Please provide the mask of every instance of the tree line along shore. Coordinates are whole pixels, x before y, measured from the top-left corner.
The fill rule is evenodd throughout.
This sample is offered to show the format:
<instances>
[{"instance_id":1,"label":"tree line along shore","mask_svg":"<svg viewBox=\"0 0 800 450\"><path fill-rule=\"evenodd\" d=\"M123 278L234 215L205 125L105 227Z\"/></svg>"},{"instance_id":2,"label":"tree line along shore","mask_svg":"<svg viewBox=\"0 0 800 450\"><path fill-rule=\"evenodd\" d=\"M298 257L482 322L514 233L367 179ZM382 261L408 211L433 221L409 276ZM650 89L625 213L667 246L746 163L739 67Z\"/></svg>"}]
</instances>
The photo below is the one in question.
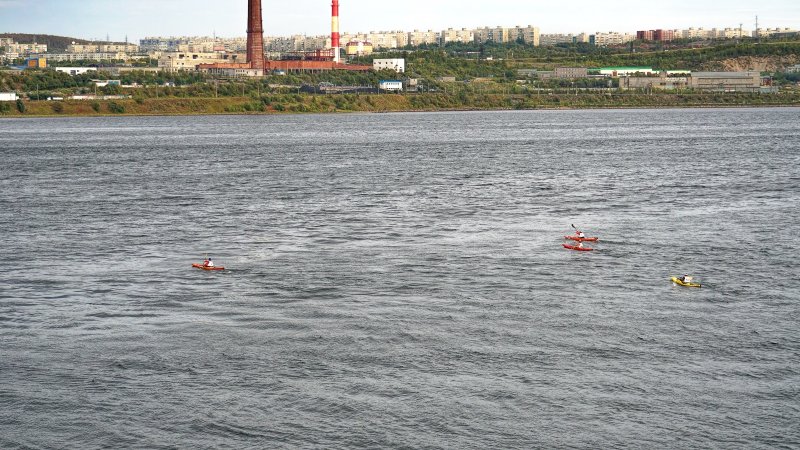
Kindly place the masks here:
<instances>
[{"instance_id":1,"label":"tree line along shore","mask_svg":"<svg viewBox=\"0 0 800 450\"><path fill-rule=\"evenodd\" d=\"M272 94L255 97L195 98L159 98L112 100L17 101L0 103L0 117L83 116L132 115L258 114L301 113L437 111L480 110L502 110L636 108L718 107L775 106L800 106L800 92L773 95L709 93L705 94L580 94L551 94L547 95L491 94L451 95L442 93L398 94L340 94L334 95Z\"/></svg>"}]
</instances>

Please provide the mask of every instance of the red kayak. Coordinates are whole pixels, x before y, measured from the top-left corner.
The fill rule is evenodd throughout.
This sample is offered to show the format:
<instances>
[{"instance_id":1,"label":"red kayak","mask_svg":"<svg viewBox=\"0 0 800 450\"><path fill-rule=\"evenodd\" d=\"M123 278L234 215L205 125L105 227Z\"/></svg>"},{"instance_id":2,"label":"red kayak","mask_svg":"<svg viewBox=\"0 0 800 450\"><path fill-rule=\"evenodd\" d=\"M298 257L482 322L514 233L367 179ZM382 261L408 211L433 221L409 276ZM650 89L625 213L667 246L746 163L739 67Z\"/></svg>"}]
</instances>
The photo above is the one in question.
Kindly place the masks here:
<instances>
[{"instance_id":1,"label":"red kayak","mask_svg":"<svg viewBox=\"0 0 800 450\"><path fill-rule=\"evenodd\" d=\"M586 247L580 247L568 244L562 244L564 248L577 251L593 251L594 249Z\"/></svg>"},{"instance_id":2,"label":"red kayak","mask_svg":"<svg viewBox=\"0 0 800 450\"><path fill-rule=\"evenodd\" d=\"M569 235L571 236L564 236L565 239L580 242L596 242L600 239L597 237L583 237L583 238L573 235Z\"/></svg>"},{"instance_id":3,"label":"red kayak","mask_svg":"<svg viewBox=\"0 0 800 450\"><path fill-rule=\"evenodd\" d=\"M211 267L205 266L202 264L194 263L196 264L192 264L192 267L204 270L211 271L220 271L225 270L225 268L216 266Z\"/></svg>"}]
</instances>

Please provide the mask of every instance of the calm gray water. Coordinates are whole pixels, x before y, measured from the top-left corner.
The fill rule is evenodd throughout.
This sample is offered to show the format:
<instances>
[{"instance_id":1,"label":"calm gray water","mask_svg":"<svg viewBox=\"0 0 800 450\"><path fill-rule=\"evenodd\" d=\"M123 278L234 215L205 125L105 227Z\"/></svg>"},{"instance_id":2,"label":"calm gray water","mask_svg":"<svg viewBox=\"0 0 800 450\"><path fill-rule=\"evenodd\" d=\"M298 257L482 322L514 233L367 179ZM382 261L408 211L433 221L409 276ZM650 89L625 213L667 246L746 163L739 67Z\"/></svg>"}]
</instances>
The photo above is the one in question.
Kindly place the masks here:
<instances>
[{"instance_id":1,"label":"calm gray water","mask_svg":"<svg viewBox=\"0 0 800 450\"><path fill-rule=\"evenodd\" d=\"M419 114L107 118L0 120L0 226L4 267L0 275L0 448L448 448L635 447L797 448L800 444L800 291L797 264L800 206L800 109L568 111ZM560 247L572 223L602 240L592 253L571 252ZM207 254L230 270L216 274L190 268ZM695 274L703 289L673 287L670 275Z\"/></svg>"}]
</instances>

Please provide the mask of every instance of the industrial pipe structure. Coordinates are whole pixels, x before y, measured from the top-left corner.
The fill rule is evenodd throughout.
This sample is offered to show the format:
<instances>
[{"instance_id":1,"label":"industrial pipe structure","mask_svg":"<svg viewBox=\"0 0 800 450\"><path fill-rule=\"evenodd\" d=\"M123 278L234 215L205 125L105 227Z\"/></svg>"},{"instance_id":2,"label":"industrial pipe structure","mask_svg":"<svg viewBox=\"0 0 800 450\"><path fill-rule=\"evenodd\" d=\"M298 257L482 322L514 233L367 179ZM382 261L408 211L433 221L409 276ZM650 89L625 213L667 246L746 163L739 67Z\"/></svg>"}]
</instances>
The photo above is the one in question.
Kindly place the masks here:
<instances>
[{"instance_id":1,"label":"industrial pipe structure","mask_svg":"<svg viewBox=\"0 0 800 450\"><path fill-rule=\"evenodd\" d=\"M263 26L261 0L249 0L248 5L248 18L247 41L247 61L252 69L264 70Z\"/></svg>"},{"instance_id":2,"label":"industrial pipe structure","mask_svg":"<svg viewBox=\"0 0 800 450\"><path fill-rule=\"evenodd\" d=\"M331 47L334 53L334 62L339 63L340 61L340 42L339 19L339 0L332 0L332 24L331 43Z\"/></svg>"}]
</instances>

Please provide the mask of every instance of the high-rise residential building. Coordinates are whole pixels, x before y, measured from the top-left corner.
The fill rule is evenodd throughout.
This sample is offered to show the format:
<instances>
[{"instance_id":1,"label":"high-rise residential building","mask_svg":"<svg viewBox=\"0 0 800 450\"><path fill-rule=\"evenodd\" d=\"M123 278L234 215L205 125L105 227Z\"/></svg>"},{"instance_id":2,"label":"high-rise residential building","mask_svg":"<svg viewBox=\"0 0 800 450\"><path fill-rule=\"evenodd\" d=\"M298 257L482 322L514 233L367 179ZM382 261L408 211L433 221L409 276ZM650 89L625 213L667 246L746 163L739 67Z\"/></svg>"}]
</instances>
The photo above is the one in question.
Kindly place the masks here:
<instances>
[{"instance_id":1,"label":"high-rise residential building","mask_svg":"<svg viewBox=\"0 0 800 450\"><path fill-rule=\"evenodd\" d=\"M406 46L404 45L400 45L398 39L398 32L393 31L391 32L370 32L365 40L371 42L374 48L385 49L391 49ZM407 42L407 37L401 41L403 42Z\"/></svg>"},{"instance_id":2,"label":"high-rise residential building","mask_svg":"<svg viewBox=\"0 0 800 450\"><path fill-rule=\"evenodd\" d=\"M768 28L759 28L752 32L752 37L766 37L782 33L797 33L798 30L790 28L776 28L772 29Z\"/></svg>"},{"instance_id":3,"label":"high-rise residential building","mask_svg":"<svg viewBox=\"0 0 800 450\"><path fill-rule=\"evenodd\" d=\"M471 30L464 28L457 30L452 28L448 28L440 33L440 43L443 45L451 42L468 43L474 42L475 38L475 34L473 30Z\"/></svg>"},{"instance_id":4,"label":"high-rise residential building","mask_svg":"<svg viewBox=\"0 0 800 450\"><path fill-rule=\"evenodd\" d=\"M48 46L45 44L31 43L32 44L22 43L18 43L12 41L3 45L6 53L16 53L22 55L28 55L46 53L48 50Z\"/></svg>"},{"instance_id":5,"label":"high-rise residential building","mask_svg":"<svg viewBox=\"0 0 800 450\"><path fill-rule=\"evenodd\" d=\"M422 32L418 30L414 30L413 32L408 33L408 45L417 46L425 44L435 44L439 42L439 33L431 30L426 31Z\"/></svg>"},{"instance_id":6,"label":"high-rise residential building","mask_svg":"<svg viewBox=\"0 0 800 450\"><path fill-rule=\"evenodd\" d=\"M594 45L600 47L616 45L623 45L636 39L636 36L630 33L622 33L610 31L611 32L598 32L594 34Z\"/></svg>"},{"instance_id":7,"label":"high-rise residential building","mask_svg":"<svg viewBox=\"0 0 800 450\"><path fill-rule=\"evenodd\" d=\"M560 44L587 43L590 42L589 35L585 33L578 34L540 34L540 42L541 46L554 46Z\"/></svg>"},{"instance_id":8,"label":"high-rise residential building","mask_svg":"<svg viewBox=\"0 0 800 450\"><path fill-rule=\"evenodd\" d=\"M510 37L512 41L516 41L535 46L540 46L540 32L539 28L528 25L527 27L523 27L517 26L513 29L510 30Z\"/></svg>"},{"instance_id":9,"label":"high-rise residential building","mask_svg":"<svg viewBox=\"0 0 800 450\"><path fill-rule=\"evenodd\" d=\"M77 44L73 42L73 43L67 46L66 53L114 53L118 52L127 53L139 53L139 46L135 44Z\"/></svg>"},{"instance_id":10,"label":"high-rise residential building","mask_svg":"<svg viewBox=\"0 0 800 450\"><path fill-rule=\"evenodd\" d=\"M481 43L489 42L496 43L512 42L510 30L506 27L499 26L497 27L485 27L476 29L474 33L474 38L476 42Z\"/></svg>"},{"instance_id":11,"label":"high-rise residential building","mask_svg":"<svg viewBox=\"0 0 800 450\"><path fill-rule=\"evenodd\" d=\"M645 30L637 31L636 35L636 39L647 41L655 41L666 42L674 40L676 37L676 30L656 29L658 30Z\"/></svg>"},{"instance_id":12,"label":"high-rise residential building","mask_svg":"<svg viewBox=\"0 0 800 450\"><path fill-rule=\"evenodd\" d=\"M680 37L686 39L710 39L715 37L712 30L706 30L702 28L692 28L681 30Z\"/></svg>"}]
</instances>

